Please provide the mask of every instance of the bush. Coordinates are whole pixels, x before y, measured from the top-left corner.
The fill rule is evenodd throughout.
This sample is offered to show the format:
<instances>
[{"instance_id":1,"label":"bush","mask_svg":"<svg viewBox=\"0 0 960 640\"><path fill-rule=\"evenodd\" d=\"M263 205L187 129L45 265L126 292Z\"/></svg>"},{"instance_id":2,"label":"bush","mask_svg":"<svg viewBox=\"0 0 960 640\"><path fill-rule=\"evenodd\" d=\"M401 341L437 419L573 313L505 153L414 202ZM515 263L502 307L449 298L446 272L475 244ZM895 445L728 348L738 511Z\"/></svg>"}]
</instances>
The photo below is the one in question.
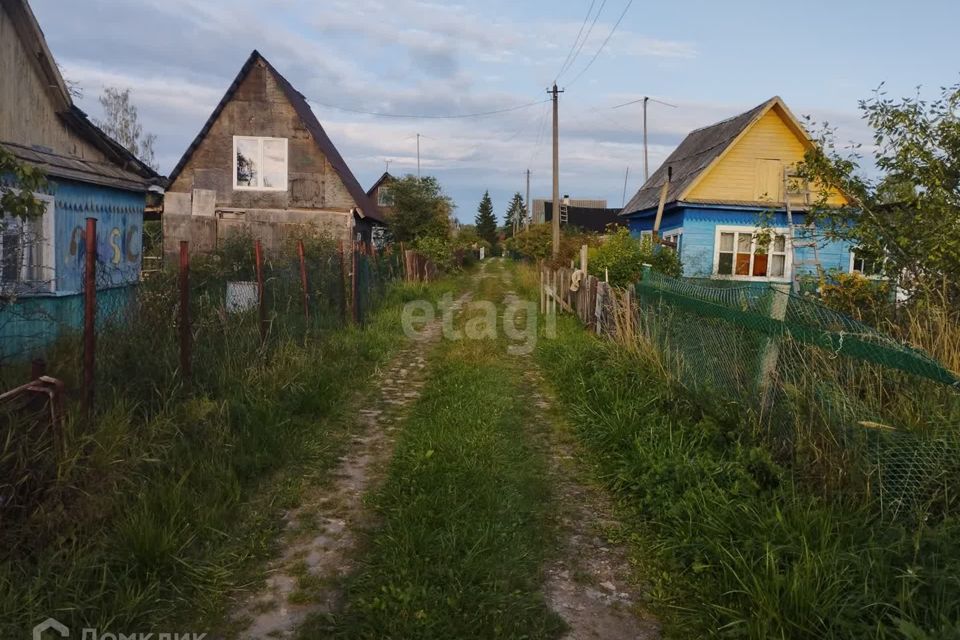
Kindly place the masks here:
<instances>
[{"instance_id":1,"label":"bush","mask_svg":"<svg viewBox=\"0 0 960 640\"><path fill-rule=\"evenodd\" d=\"M591 252L589 260L589 271L601 279L608 275L610 283L615 286L628 286L640 280L643 264L650 264L655 270L678 278L682 272L682 265L675 251L669 248L655 245L648 239L638 240L632 236L627 228L620 227Z\"/></svg>"},{"instance_id":2,"label":"bush","mask_svg":"<svg viewBox=\"0 0 960 640\"><path fill-rule=\"evenodd\" d=\"M561 236L560 251L555 259L552 255L552 226L548 223L535 225L511 238L507 239L505 245L507 250L522 258L539 262L545 262L548 266L555 267L569 266L570 261L576 259L583 244L594 245L598 242L597 236L569 229L562 229Z\"/></svg>"},{"instance_id":3,"label":"bush","mask_svg":"<svg viewBox=\"0 0 960 640\"><path fill-rule=\"evenodd\" d=\"M870 279L859 273L851 273L833 272L821 288L821 301L828 307L856 319L875 326L884 318L888 316L892 308L891 299L891 288L888 281Z\"/></svg>"}]
</instances>

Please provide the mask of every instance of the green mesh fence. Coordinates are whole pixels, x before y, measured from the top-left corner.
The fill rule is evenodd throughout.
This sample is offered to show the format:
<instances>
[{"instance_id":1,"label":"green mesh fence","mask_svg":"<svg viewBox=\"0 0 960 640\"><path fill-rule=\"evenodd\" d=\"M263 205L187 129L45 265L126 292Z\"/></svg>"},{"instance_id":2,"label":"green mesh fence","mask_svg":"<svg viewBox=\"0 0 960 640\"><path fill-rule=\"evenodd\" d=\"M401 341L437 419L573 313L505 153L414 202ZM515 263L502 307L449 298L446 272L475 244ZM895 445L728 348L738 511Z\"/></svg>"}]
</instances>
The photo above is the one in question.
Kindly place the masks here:
<instances>
[{"instance_id":1,"label":"green mesh fence","mask_svg":"<svg viewBox=\"0 0 960 640\"><path fill-rule=\"evenodd\" d=\"M858 491L878 500L885 513L896 515L956 510L952 496L960 482L960 386L957 375L926 354L812 300L775 286L717 284L673 278L650 272L637 285L636 327L642 339L651 343L676 379L704 401L751 413L776 452L823 491Z\"/></svg>"}]
</instances>

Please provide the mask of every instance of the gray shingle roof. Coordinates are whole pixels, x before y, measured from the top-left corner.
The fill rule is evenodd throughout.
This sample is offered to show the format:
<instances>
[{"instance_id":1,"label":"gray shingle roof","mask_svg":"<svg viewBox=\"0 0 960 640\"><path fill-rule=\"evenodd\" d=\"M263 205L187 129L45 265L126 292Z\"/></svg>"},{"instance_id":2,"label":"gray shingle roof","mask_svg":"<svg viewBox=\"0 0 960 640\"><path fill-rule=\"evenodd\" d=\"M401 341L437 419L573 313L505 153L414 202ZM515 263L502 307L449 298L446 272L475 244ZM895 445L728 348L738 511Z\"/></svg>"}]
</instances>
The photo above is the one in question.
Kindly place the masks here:
<instances>
[{"instance_id":1,"label":"gray shingle roof","mask_svg":"<svg viewBox=\"0 0 960 640\"><path fill-rule=\"evenodd\" d=\"M666 203L676 202L680 196L723 151L769 106L779 99L775 97L750 110L720 122L692 131L649 178L623 209L620 215L625 216L658 206L661 188L667 178L668 168L672 169L672 176Z\"/></svg>"}]
</instances>

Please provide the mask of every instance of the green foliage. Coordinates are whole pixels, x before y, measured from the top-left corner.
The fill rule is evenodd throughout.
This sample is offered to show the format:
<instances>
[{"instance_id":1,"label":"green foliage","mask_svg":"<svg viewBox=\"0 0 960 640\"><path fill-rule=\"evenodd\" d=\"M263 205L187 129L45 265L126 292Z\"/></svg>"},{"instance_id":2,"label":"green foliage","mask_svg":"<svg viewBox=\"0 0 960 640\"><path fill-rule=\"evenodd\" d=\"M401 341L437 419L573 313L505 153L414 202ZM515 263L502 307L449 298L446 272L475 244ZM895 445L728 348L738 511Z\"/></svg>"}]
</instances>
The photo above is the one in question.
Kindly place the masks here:
<instances>
[{"instance_id":1,"label":"green foliage","mask_svg":"<svg viewBox=\"0 0 960 640\"><path fill-rule=\"evenodd\" d=\"M676 277L682 274L682 266L676 252L669 247L655 246L650 239L636 240L626 227L619 227L590 252L589 267L591 274L603 279L608 272L610 283L615 286L628 286L640 280L644 264L649 264L657 271Z\"/></svg>"},{"instance_id":2,"label":"green foliage","mask_svg":"<svg viewBox=\"0 0 960 640\"><path fill-rule=\"evenodd\" d=\"M522 258L538 262L543 262L552 267L568 267L571 260L576 259L583 244L591 246L596 244L598 240L596 235L583 233L576 229L569 227L562 227L558 256L554 259L552 255L552 226L548 223L533 225L505 242L507 250Z\"/></svg>"},{"instance_id":3,"label":"green foliage","mask_svg":"<svg viewBox=\"0 0 960 640\"><path fill-rule=\"evenodd\" d=\"M559 339L539 342L539 358L599 468L600 475L632 514L639 578L646 581L669 637L804 638L954 638L960 603L952 596L960 570L960 552L955 543L959 521L892 523L867 507L811 494L789 468L776 463L764 441L757 438L736 406L694 400L687 390L666 380L650 362L589 335L573 322L561 322Z\"/></svg>"},{"instance_id":4,"label":"green foliage","mask_svg":"<svg viewBox=\"0 0 960 640\"><path fill-rule=\"evenodd\" d=\"M398 242L412 242L418 238L430 236L443 238L449 236L450 219L453 209L453 202L444 193L436 178L429 176L418 178L412 175L407 175L392 182L390 187L393 200L393 212L388 221L394 240Z\"/></svg>"},{"instance_id":5,"label":"green foliage","mask_svg":"<svg viewBox=\"0 0 960 640\"><path fill-rule=\"evenodd\" d=\"M955 305L960 299L960 111L960 83L943 89L939 97L928 101L918 96L893 101L879 88L873 97L859 103L863 117L874 133L873 162L882 174L875 180L864 178L859 172L862 156L841 152L836 145L833 131L825 124L819 136L820 145L809 152L800 168L803 176L821 188L814 216L830 235L850 242L869 256L882 259L885 274L896 279L910 292L923 295L935 291L946 292ZM851 202L850 207L832 208L826 203L831 189L847 195Z\"/></svg>"},{"instance_id":6,"label":"green foliage","mask_svg":"<svg viewBox=\"0 0 960 640\"><path fill-rule=\"evenodd\" d=\"M39 217L45 210L46 204L35 197L34 193L43 191L47 185L45 174L39 169L18 161L14 155L0 145L0 178L7 177L10 183L9 187L5 181L0 180L0 217L10 216L25 219Z\"/></svg>"},{"instance_id":7,"label":"green foliage","mask_svg":"<svg viewBox=\"0 0 960 640\"><path fill-rule=\"evenodd\" d=\"M486 191L480 202L475 220L476 232L480 237L488 242L491 246L496 244L498 239L497 234L497 222L494 214L492 202L488 191Z\"/></svg>"},{"instance_id":8,"label":"green foliage","mask_svg":"<svg viewBox=\"0 0 960 640\"><path fill-rule=\"evenodd\" d=\"M892 308L891 287L889 282L885 280L870 279L859 273L832 272L820 289L821 302L828 307L873 326L877 326L882 319L889 317Z\"/></svg>"},{"instance_id":9,"label":"green foliage","mask_svg":"<svg viewBox=\"0 0 960 640\"><path fill-rule=\"evenodd\" d=\"M526 214L526 207L522 195L517 191L509 203L504 219L504 225L508 236L513 235L514 228L519 229L524 225Z\"/></svg>"},{"instance_id":10,"label":"green foliage","mask_svg":"<svg viewBox=\"0 0 960 640\"><path fill-rule=\"evenodd\" d=\"M158 169L155 156L154 147L156 136L151 133L144 133L139 120L137 107L130 100L131 88L105 87L99 101L104 112L104 119L95 122L101 129L145 164L156 170Z\"/></svg>"}]
</instances>

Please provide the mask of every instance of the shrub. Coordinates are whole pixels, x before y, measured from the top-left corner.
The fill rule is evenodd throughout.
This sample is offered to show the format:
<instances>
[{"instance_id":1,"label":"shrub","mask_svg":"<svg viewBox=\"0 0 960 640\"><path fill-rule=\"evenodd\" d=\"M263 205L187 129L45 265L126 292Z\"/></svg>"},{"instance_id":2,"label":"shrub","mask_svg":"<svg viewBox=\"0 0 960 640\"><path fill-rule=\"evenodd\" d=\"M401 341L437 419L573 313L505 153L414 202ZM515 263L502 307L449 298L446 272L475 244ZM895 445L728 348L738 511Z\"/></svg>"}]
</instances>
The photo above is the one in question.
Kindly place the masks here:
<instances>
[{"instance_id":1,"label":"shrub","mask_svg":"<svg viewBox=\"0 0 960 640\"><path fill-rule=\"evenodd\" d=\"M529 226L530 228L506 240L506 249L523 258L539 262L544 261L548 266L555 267L569 266L570 261L576 258L583 244L592 245L597 244L597 236L567 229L561 230L561 239L560 248L557 258L552 257L552 226L548 223Z\"/></svg>"},{"instance_id":2,"label":"shrub","mask_svg":"<svg viewBox=\"0 0 960 640\"><path fill-rule=\"evenodd\" d=\"M828 307L859 320L876 326L882 318L887 317L892 307L890 283L886 281L870 279L859 273L848 273L836 272L830 274L830 279L821 286L821 300Z\"/></svg>"},{"instance_id":3,"label":"shrub","mask_svg":"<svg viewBox=\"0 0 960 640\"><path fill-rule=\"evenodd\" d=\"M632 236L627 228L620 227L591 252L589 263L590 272L600 278L609 275L609 282L615 286L627 286L640 280L643 264L650 264L654 270L676 277L682 274L682 265L675 251L666 247L656 246L648 239L638 240Z\"/></svg>"}]
</instances>

